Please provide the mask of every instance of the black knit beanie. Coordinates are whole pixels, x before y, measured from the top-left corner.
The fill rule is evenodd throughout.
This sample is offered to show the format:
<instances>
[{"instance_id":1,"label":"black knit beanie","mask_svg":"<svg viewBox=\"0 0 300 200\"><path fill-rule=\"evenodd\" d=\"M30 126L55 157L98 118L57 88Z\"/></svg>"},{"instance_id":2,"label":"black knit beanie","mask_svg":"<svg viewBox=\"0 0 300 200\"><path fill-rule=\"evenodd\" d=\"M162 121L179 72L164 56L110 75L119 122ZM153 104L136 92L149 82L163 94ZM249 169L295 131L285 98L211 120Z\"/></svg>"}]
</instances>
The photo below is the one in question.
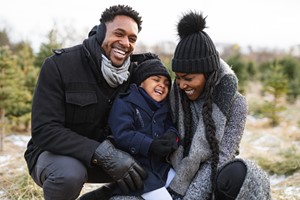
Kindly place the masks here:
<instances>
[{"instance_id":1,"label":"black knit beanie","mask_svg":"<svg viewBox=\"0 0 300 200\"><path fill-rule=\"evenodd\" d=\"M151 76L157 75L161 75L167 77L169 81L169 87L171 84L171 78L167 69L163 64L159 58L152 58L154 59L149 59L144 61L139 64L133 76L133 80L138 86L146 79Z\"/></svg>"},{"instance_id":2,"label":"black knit beanie","mask_svg":"<svg viewBox=\"0 0 300 200\"><path fill-rule=\"evenodd\" d=\"M172 60L172 69L174 72L191 73L209 73L214 71L218 69L220 65L219 55L211 39L206 32L202 31L206 27L206 23L205 19L202 14L197 13L192 11L183 15L177 26L177 29L180 40L176 47L173 59Z\"/></svg>"}]
</instances>

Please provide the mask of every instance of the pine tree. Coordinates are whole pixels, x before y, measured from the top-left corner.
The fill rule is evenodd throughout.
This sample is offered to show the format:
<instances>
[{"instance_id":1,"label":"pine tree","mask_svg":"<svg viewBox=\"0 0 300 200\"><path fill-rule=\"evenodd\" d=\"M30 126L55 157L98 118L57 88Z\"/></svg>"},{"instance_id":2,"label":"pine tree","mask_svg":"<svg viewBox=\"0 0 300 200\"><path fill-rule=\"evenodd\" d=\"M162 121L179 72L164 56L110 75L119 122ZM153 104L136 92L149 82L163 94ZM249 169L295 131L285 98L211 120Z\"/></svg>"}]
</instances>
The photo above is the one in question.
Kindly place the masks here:
<instances>
[{"instance_id":1,"label":"pine tree","mask_svg":"<svg viewBox=\"0 0 300 200\"><path fill-rule=\"evenodd\" d=\"M58 42L58 32L56 29L52 29L48 34L47 39L48 40L46 43L42 43L41 45L34 64L35 64L35 66L41 67L46 57L50 56L53 54L52 50L54 49L58 49L62 47L62 43Z\"/></svg>"},{"instance_id":2,"label":"pine tree","mask_svg":"<svg viewBox=\"0 0 300 200\"><path fill-rule=\"evenodd\" d=\"M15 76L15 72L16 64L15 60L8 46L1 46L0 49L0 129L1 127L0 134L0 151L4 150L3 149L3 141L6 125L7 127L8 123L6 119L6 112L9 107L11 103L11 94L15 87L16 87L17 77Z\"/></svg>"},{"instance_id":3,"label":"pine tree","mask_svg":"<svg viewBox=\"0 0 300 200\"><path fill-rule=\"evenodd\" d=\"M25 130L28 130L29 128L31 117L31 106L32 98L37 79L40 68L34 67L34 62L35 56L34 58L33 50L30 45L30 43L22 42L16 45L16 51L17 67L19 72L21 72L22 81L19 82L19 87L24 89L15 93L18 95L14 95L14 102L19 102L15 104L14 109L11 109L11 113L9 113L9 117L14 126L17 127L20 125L24 125Z\"/></svg>"},{"instance_id":4,"label":"pine tree","mask_svg":"<svg viewBox=\"0 0 300 200\"><path fill-rule=\"evenodd\" d=\"M283 105L283 101L285 96L286 96L288 89L288 81L287 77L284 73L283 68L283 66L276 63L272 65L269 69L270 69L266 75L266 76L263 83L263 91L271 96L271 99L265 103L265 105L263 111L267 117L271 118L271 125L274 126L278 125L280 121L279 113L286 109Z\"/></svg>"},{"instance_id":5,"label":"pine tree","mask_svg":"<svg viewBox=\"0 0 300 200\"><path fill-rule=\"evenodd\" d=\"M25 86L25 75L20 66L18 68L16 56L14 56L8 46L2 46L0 49L0 124L1 128L0 139L0 150L3 151L3 140L5 132L7 128L13 125L18 125L25 122L29 123L30 119L31 103L32 96L29 91Z\"/></svg>"}]
</instances>

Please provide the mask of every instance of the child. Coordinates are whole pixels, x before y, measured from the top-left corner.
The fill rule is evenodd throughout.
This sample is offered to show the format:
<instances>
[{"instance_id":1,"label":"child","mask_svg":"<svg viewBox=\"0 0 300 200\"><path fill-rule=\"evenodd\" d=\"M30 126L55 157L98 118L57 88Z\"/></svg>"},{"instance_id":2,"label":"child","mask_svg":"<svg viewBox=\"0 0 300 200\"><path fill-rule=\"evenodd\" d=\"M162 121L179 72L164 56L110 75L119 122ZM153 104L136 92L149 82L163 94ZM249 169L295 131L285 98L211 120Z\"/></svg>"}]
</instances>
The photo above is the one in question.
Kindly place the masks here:
<instances>
[{"instance_id":1,"label":"child","mask_svg":"<svg viewBox=\"0 0 300 200\"><path fill-rule=\"evenodd\" d=\"M142 191L131 193L129 195L141 196L145 199L164 199L162 200L172 199L166 188L174 175L174 171L170 169L170 165L167 161L168 155L178 148L178 132L173 126L169 111L169 103L168 98L171 82L171 78L166 68L162 63L158 57L141 62L134 74L134 82L126 94L121 95L114 103L111 110L109 118L109 124L117 147L131 154L143 167L147 171L148 176L144 183L144 187ZM123 194L117 190L116 194Z\"/></svg>"}]
</instances>

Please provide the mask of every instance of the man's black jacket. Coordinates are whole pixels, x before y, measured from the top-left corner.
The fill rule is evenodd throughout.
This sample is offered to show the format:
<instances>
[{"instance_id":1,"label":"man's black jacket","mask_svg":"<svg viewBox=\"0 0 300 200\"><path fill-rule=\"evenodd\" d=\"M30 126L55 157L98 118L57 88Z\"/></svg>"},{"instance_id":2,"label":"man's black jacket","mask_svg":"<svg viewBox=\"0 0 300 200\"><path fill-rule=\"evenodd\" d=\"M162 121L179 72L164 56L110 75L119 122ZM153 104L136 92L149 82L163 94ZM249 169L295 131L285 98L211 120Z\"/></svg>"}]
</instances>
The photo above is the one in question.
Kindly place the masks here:
<instances>
[{"instance_id":1,"label":"man's black jacket","mask_svg":"<svg viewBox=\"0 0 300 200\"><path fill-rule=\"evenodd\" d=\"M52 56L46 59L41 69L33 100L32 111L32 136L25 153L25 157L30 173L41 152L48 151L58 154L70 156L78 159L88 166L90 165L93 154L98 146L108 135L107 120L112 101L121 92L125 92L131 82L130 78L122 85L115 88L110 88L103 78L100 68L101 58L101 49L94 36L85 40L83 44L66 49L56 50ZM130 70L132 72L136 65L135 63L131 63Z\"/></svg>"}]
</instances>

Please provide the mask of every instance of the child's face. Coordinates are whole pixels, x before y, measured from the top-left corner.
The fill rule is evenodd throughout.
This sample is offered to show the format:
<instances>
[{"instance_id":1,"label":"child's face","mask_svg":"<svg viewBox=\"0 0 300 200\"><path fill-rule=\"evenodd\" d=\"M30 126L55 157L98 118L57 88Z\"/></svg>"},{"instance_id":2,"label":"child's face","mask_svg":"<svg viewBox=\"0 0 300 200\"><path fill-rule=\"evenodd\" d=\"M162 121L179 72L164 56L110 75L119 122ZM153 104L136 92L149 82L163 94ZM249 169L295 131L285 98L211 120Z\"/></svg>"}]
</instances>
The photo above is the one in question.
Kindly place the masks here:
<instances>
[{"instance_id":1,"label":"child's face","mask_svg":"<svg viewBox=\"0 0 300 200\"><path fill-rule=\"evenodd\" d=\"M155 101L159 102L163 100L167 97L169 90L169 81L167 77L160 75L154 75L156 76L151 76L144 80L140 85L147 93L150 97L152 97Z\"/></svg>"}]
</instances>

